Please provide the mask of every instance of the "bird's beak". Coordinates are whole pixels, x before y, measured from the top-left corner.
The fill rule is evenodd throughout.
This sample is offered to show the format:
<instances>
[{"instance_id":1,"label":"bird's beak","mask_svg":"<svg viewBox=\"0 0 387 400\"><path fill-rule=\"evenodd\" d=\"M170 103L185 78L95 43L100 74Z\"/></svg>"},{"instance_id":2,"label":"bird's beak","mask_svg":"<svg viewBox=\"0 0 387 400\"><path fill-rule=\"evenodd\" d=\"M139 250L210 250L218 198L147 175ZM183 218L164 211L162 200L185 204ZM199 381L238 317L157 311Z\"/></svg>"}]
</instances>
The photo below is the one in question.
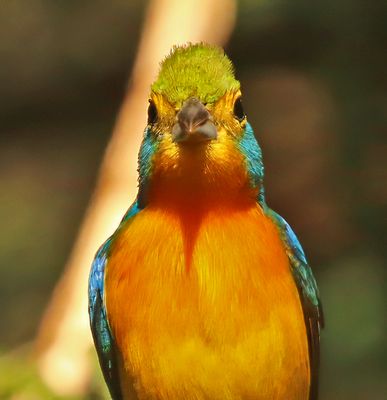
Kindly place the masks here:
<instances>
[{"instance_id":1,"label":"bird's beak","mask_svg":"<svg viewBox=\"0 0 387 400\"><path fill-rule=\"evenodd\" d=\"M184 104L176 116L176 122L172 129L172 138L175 143L200 143L216 139L217 137L217 131L215 126L211 119L211 115L204 105L196 98L189 98Z\"/></svg>"}]
</instances>

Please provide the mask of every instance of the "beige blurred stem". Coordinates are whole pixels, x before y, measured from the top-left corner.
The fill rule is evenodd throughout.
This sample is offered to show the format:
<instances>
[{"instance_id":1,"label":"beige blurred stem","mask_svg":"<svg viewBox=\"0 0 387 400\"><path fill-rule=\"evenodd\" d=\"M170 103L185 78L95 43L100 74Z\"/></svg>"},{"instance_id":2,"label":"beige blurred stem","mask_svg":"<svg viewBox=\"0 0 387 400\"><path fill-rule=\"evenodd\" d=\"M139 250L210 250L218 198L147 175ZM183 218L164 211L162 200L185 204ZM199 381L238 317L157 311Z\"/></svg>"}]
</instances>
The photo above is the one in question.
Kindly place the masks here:
<instances>
[{"instance_id":1,"label":"beige blurred stem","mask_svg":"<svg viewBox=\"0 0 387 400\"><path fill-rule=\"evenodd\" d=\"M98 182L85 216L63 275L57 285L40 326L36 341L36 354L39 371L43 379L55 393L64 395L85 393L91 376L89 350L92 344L87 312L87 284L89 269L98 246L114 231L124 213L135 197L137 189L137 154L146 120L147 97L149 93L149 85L156 76L159 62L169 51L172 45L200 41L222 45L226 42L233 29L236 13L236 0L155 0L150 2L144 24L143 31L127 95L118 116L115 128L101 167Z\"/></svg>"}]
</instances>

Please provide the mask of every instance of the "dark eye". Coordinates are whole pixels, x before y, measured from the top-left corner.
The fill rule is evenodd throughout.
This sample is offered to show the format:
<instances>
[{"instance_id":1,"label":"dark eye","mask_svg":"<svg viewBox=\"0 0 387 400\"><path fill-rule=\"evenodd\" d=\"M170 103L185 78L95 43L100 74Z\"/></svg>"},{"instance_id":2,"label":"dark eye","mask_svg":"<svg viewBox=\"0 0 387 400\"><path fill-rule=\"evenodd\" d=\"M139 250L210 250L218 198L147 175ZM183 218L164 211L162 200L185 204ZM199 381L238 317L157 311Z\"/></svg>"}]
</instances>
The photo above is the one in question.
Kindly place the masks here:
<instances>
[{"instance_id":1,"label":"dark eye","mask_svg":"<svg viewBox=\"0 0 387 400\"><path fill-rule=\"evenodd\" d=\"M234 116L240 121L241 121L245 118L245 114L243 108L241 99L240 97L235 101L234 106L234 110L233 108Z\"/></svg>"},{"instance_id":2,"label":"dark eye","mask_svg":"<svg viewBox=\"0 0 387 400\"><path fill-rule=\"evenodd\" d=\"M153 124L158 121L157 120L158 116L157 109L153 101L151 100L149 101L148 114L148 124Z\"/></svg>"}]
</instances>

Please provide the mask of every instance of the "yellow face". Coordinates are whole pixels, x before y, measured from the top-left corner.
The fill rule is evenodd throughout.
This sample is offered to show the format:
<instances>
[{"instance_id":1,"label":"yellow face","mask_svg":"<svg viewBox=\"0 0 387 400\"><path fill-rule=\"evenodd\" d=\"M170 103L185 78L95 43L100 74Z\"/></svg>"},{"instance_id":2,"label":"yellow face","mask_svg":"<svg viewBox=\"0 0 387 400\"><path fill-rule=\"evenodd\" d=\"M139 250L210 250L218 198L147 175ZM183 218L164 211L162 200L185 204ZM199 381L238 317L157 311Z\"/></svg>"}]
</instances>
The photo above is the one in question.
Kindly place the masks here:
<instances>
[{"instance_id":1,"label":"yellow face","mask_svg":"<svg viewBox=\"0 0 387 400\"><path fill-rule=\"evenodd\" d=\"M214 189L218 188L222 190L233 189L244 186L248 178L245 159L238 144L242 137L247 122L241 104L241 93L239 89L227 92L213 104L204 104L197 101L203 109L201 113L208 112L208 120L217 136L210 140L181 142L174 140L173 132L179 121L179 112L184 109L186 102L179 104L171 104L163 94L152 93L150 97L150 107L148 111L149 119L149 128L157 147L152 162L152 177L157 178L157 182L163 185L163 192L167 186L172 191L176 186L182 188L189 184L189 190L207 187Z\"/></svg>"},{"instance_id":2,"label":"yellow face","mask_svg":"<svg viewBox=\"0 0 387 400\"><path fill-rule=\"evenodd\" d=\"M246 118L242 111L238 110L240 114L236 115L237 102L239 102L241 97L241 93L240 89L235 91L228 91L218 100L214 103L210 104L204 104L211 116L214 123L221 137L221 131L225 130L232 136L237 137L241 135L246 124ZM172 104L161 94L152 92L150 96L150 103L155 105L157 116L154 123L150 124L150 128L155 135L160 135L167 136L172 130L173 126L176 122L176 115L182 107L184 103Z\"/></svg>"}]
</instances>

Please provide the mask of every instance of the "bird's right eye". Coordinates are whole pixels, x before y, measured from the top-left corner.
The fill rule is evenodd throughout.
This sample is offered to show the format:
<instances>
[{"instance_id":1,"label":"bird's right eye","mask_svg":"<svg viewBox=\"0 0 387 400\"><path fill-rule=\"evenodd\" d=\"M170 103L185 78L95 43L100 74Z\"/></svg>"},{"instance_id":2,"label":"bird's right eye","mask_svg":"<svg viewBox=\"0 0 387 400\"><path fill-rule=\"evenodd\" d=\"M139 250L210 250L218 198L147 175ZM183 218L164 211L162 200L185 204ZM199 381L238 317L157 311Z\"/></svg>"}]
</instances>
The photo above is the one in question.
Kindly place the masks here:
<instances>
[{"instance_id":1,"label":"bird's right eye","mask_svg":"<svg viewBox=\"0 0 387 400\"><path fill-rule=\"evenodd\" d=\"M234 104L234 111L233 109L234 115L239 122L240 120L240 122L244 120L246 116L244 112L242 104L241 97L237 98Z\"/></svg>"},{"instance_id":2,"label":"bird's right eye","mask_svg":"<svg viewBox=\"0 0 387 400\"><path fill-rule=\"evenodd\" d=\"M157 122L158 116L157 109L153 101L151 100L149 101L148 112L148 124L153 124Z\"/></svg>"}]
</instances>

